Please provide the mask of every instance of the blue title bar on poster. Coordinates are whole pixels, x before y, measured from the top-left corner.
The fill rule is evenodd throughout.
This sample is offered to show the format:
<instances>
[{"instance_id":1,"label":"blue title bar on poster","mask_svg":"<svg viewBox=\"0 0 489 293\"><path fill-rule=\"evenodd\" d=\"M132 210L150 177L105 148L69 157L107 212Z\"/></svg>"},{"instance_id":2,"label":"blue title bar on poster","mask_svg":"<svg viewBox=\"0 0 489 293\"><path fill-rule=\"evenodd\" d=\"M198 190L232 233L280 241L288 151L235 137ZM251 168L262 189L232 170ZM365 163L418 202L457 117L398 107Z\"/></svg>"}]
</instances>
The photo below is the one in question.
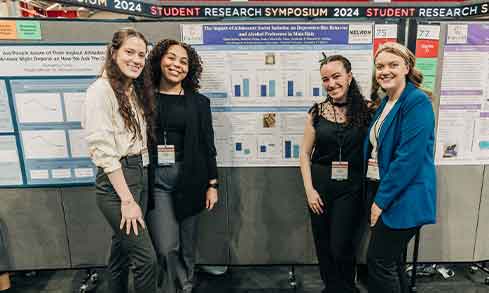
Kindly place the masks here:
<instances>
[{"instance_id":1,"label":"blue title bar on poster","mask_svg":"<svg viewBox=\"0 0 489 293\"><path fill-rule=\"evenodd\" d=\"M259 44L277 44L281 45L302 44L348 44L348 25L342 24L271 24L264 25L243 24L237 25L203 25L203 44L208 45L236 45Z\"/></svg>"},{"instance_id":2,"label":"blue title bar on poster","mask_svg":"<svg viewBox=\"0 0 489 293\"><path fill-rule=\"evenodd\" d=\"M399 7L377 6L344 6L338 7L326 6L286 6L264 5L215 5L204 4L196 5L166 5L134 0L60 0L56 2L96 9L105 10L121 13L156 18L257 18L336 18L378 18L382 17L403 18L411 17L437 19L457 19L476 16L489 15L489 3L486 2L468 5L448 3L441 3L435 6L419 6Z\"/></svg>"}]
</instances>

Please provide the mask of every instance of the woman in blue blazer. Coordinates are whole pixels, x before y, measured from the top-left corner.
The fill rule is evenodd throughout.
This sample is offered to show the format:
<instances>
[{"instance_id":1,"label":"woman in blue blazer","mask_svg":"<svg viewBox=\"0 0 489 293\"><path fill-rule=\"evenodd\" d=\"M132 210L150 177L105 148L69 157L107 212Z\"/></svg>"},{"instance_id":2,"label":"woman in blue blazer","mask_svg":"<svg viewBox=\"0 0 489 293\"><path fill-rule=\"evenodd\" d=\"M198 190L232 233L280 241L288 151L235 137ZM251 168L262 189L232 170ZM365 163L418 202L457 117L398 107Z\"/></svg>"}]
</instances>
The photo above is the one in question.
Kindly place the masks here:
<instances>
[{"instance_id":1,"label":"woman in blue blazer","mask_svg":"<svg viewBox=\"0 0 489 293\"><path fill-rule=\"evenodd\" d=\"M405 47L396 43L386 43L379 48L375 55L375 81L387 95L383 100L372 121L364 146L364 152L367 182L366 189L371 211L370 220L372 232L367 259L369 273L368 292L387 293L407 292L407 284L403 268L402 256L406 246L422 225L435 223L436 213L436 184L434 160L434 115L430 98L420 87L423 79L422 75L415 67L415 56Z\"/></svg>"}]
</instances>

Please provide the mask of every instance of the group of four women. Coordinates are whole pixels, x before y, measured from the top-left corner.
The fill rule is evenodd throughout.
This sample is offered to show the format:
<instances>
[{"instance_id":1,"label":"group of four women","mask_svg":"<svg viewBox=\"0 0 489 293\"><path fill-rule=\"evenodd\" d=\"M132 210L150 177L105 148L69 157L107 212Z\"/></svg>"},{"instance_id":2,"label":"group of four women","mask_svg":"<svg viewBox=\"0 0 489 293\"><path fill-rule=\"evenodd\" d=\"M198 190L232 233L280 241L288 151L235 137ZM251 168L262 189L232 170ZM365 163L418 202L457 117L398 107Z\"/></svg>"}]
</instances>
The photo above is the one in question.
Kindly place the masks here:
<instances>
[{"instance_id":1,"label":"group of four women","mask_svg":"<svg viewBox=\"0 0 489 293\"><path fill-rule=\"evenodd\" d=\"M209 99L198 93L202 64L195 50L187 44L172 40L159 41L148 54L148 42L142 34L129 27L115 32L108 47L102 74L87 90L83 123L91 157L98 169L96 180L97 205L113 230L109 267L111 292L128 292L128 269L133 268L135 292L192 292L195 255L196 215L205 208L211 211L218 199L216 154ZM415 58L409 50L399 44L385 44L375 54L376 82L387 94L374 116L352 75L350 62L344 56L334 55L321 61L320 74L328 96L324 102L314 105L309 112L306 124L300 162L321 273L327 292L357 292L355 285L355 271L356 231L361 225L364 203L369 202L372 235L368 252L369 288L371 292L402 292L404 286L401 268L402 251L421 225L434 222L435 200L433 153L433 137L434 119L430 101L426 94L419 89L422 77L414 67Z\"/></svg>"}]
</instances>

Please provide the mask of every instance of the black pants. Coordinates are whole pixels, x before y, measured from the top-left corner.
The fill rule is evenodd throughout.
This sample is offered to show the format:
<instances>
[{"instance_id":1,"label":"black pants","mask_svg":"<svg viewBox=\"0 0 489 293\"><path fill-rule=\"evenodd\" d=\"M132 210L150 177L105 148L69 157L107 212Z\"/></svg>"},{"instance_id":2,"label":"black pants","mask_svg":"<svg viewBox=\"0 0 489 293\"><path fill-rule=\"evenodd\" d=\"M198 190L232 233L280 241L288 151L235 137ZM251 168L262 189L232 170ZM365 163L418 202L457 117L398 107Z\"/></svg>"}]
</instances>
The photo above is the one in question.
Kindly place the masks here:
<instances>
[{"instance_id":1,"label":"black pants","mask_svg":"<svg viewBox=\"0 0 489 293\"><path fill-rule=\"evenodd\" d=\"M156 292L156 282L157 258L147 229L143 229L139 226L137 237L132 230L128 236L124 230L120 230L121 214L121 201L105 173L99 168L96 181L97 205L110 225L113 231L111 250L108 268L110 272L109 288L111 293L124 293L128 292L128 273L130 265L134 265L134 283L135 291L139 293L152 293ZM140 156L132 156L125 159L121 160L124 177L135 200L139 205L145 214L148 199L147 192L147 169L143 168Z\"/></svg>"},{"instance_id":2,"label":"black pants","mask_svg":"<svg viewBox=\"0 0 489 293\"><path fill-rule=\"evenodd\" d=\"M320 270L321 277L324 283L326 292L331 293L338 293L359 292L355 285L355 277L356 257L357 244L359 240L358 233L362 218L363 207L360 196L356 194L348 194L336 199L325 203L325 212L320 215L315 214L311 212L311 221L313 234Z\"/></svg>"},{"instance_id":3,"label":"black pants","mask_svg":"<svg viewBox=\"0 0 489 293\"><path fill-rule=\"evenodd\" d=\"M371 237L368 249L367 257L368 273L368 291L374 293L407 293L409 289L404 267L404 259L403 255L409 242L420 228L418 227L403 229L393 229L385 225L380 216L376 224L372 229ZM371 183L368 189L374 196L378 186L376 183Z\"/></svg>"}]
</instances>

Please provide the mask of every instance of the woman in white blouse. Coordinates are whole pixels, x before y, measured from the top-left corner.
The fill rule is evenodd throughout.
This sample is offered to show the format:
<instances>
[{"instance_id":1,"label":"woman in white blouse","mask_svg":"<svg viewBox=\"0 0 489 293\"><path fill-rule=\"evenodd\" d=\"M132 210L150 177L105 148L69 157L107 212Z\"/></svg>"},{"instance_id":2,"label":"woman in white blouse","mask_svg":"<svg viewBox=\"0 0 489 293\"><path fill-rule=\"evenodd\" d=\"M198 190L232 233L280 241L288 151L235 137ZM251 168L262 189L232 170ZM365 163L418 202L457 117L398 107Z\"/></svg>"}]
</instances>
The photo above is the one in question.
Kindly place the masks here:
<instances>
[{"instance_id":1,"label":"woman in white blouse","mask_svg":"<svg viewBox=\"0 0 489 293\"><path fill-rule=\"evenodd\" d=\"M115 31L111 42L108 46L102 75L88 88L85 104L84 126L91 159L98 168L96 180L96 193L97 205L113 230L111 252L108 266L110 271L109 287L111 293L124 293L128 291L128 272L130 264L134 265L134 284L136 292L154 293L156 289L156 257L149 234L145 227L144 216L147 204L147 167L149 160L147 153L147 132L152 133L151 122L154 106L154 99L150 84L149 76L143 73L148 42L142 34L130 28Z\"/></svg>"}]
</instances>

